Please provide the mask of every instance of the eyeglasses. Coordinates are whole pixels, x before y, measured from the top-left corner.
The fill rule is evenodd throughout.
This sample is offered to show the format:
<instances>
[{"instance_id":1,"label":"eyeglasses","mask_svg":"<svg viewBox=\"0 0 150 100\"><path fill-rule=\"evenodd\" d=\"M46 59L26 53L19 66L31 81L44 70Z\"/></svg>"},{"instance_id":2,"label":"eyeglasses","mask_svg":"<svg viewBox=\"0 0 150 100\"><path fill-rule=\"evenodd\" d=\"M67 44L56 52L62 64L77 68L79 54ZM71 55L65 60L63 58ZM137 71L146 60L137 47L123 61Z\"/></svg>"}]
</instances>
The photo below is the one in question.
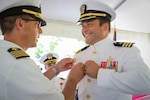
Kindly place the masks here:
<instances>
[{"instance_id":1,"label":"eyeglasses","mask_svg":"<svg viewBox=\"0 0 150 100\"><path fill-rule=\"evenodd\" d=\"M22 18L22 20L31 21L35 21L39 22L38 25L38 27L41 27L41 24L42 22L38 20L34 19L28 19Z\"/></svg>"}]
</instances>

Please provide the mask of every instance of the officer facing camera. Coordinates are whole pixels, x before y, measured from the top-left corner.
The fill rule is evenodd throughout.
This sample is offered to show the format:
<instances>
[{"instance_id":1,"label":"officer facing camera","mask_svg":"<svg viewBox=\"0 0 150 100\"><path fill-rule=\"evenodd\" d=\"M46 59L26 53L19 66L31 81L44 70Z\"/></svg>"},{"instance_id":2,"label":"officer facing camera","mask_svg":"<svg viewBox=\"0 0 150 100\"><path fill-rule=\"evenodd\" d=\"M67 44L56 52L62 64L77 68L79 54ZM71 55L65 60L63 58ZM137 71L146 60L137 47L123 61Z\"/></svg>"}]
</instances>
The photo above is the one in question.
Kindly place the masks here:
<instances>
[{"instance_id":1,"label":"officer facing camera","mask_svg":"<svg viewBox=\"0 0 150 100\"><path fill-rule=\"evenodd\" d=\"M115 11L110 7L102 2L99 2L103 0L86 0L81 4L80 9L80 17L78 21L78 24L82 26L81 32L85 40L85 41L88 45L79 51L75 57L76 61L76 63L80 62L84 63L85 67L84 68L85 77L78 83L77 88L76 96L76 100L132 100L132 94L150 94L150 71L149 67L145 64L140 54L140 52L138 48L133 44L135 43L126 42L122 42L114 41L109 38L110 29L111 29L110 23L115 19L116 15ZM129 16L131 15L126 15Z\"/></svg>"},{"instance_id":2,"label":"officer facing camera","mask_svg":"<svg viewBox=\"0 0 150 100\"><path fill-rule=\"evenodd\" d=\"M56 53L52 53L54 52L50 53L47 53L42 56L40 60L40 63L44 65L45 70L47 70L54 66L57 62L59 58L58 54ZM62 91L62 89L65 79L60 77L56 77L58 76L55 77L50 80L54 83L57 90L58 91Z\"/></svg>"},{"instance_id":3,"label":"officer facing camera","mask_svg":"<svg viewBox=\"0 0 150 100\"><path fill-rule=\"evenodd\" d=\"M44 64L45 70L47 70L51 67L55 65L59 58L58 54L54 53L48 53L46 54L45 54L41 57L40 62L42 64Z\"/></svg>"}]
</instances>

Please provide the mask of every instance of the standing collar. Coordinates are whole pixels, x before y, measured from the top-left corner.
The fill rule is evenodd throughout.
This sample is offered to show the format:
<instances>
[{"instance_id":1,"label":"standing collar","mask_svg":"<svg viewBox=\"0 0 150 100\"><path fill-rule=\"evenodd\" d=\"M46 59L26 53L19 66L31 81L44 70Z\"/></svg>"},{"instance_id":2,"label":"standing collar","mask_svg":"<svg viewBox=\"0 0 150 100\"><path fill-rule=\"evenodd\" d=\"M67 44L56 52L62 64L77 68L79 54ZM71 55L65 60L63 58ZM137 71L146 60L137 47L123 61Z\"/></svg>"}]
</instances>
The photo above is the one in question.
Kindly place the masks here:
<instances>
[{"instance_id":1,"label":"standing collar","mask_svg":"<svg viewBox=\"0 0 150 100\"><path fill-rule=\"evenodd\" d=\"M106 38L95 43L94 45L95 47L99 46L97 47L102 46L108 46L106 45L112 43L112 40L108 37L106 37Z\"/></svg>"},{"instance_id":2,"label":"standing collar","mask_svg":"<svg viewBox=\"0 0 150 100\"><path fill-rule=\"evenodd\" d=\"M97 42L93 45L90 45L91 48L94 48L97 53L101 53L99 52L103 53L101 52L106 52L106 50L108 50L113 44L113 40L112 40L108 37L106 37L106 38Z\"/></svg>"},{"instance_id":3,"label":"standing collar","mask_svg":"<svg viewBox=\"0 0 150 100\"><path fill-rule=\"evenodd\" d=\"M3 47L9 47L7 48L11 47L15 47L23 49L21 47L14 43L6 40L0 40L0 46Z\"/></svg>"}]
</instances>

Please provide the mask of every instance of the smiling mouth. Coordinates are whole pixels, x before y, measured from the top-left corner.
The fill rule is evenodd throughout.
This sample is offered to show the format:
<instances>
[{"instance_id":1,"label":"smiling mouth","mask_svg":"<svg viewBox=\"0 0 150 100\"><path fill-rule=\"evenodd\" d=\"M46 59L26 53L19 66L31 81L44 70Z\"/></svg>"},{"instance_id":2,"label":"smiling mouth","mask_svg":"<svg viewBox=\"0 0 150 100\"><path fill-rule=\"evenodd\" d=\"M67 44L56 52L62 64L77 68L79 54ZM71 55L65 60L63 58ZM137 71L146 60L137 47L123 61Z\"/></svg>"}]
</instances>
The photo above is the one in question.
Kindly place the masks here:
<instances>
[{"instance_id":1,"label":"smiling mouth","mask_svg":"<svg viewBox=\"0 0 150 100\"><path fill-rule=\"evenodd\" d=\"M91 36L91 33L84 33L84 36L85 38Z\"/></svg>"}]
</instances>

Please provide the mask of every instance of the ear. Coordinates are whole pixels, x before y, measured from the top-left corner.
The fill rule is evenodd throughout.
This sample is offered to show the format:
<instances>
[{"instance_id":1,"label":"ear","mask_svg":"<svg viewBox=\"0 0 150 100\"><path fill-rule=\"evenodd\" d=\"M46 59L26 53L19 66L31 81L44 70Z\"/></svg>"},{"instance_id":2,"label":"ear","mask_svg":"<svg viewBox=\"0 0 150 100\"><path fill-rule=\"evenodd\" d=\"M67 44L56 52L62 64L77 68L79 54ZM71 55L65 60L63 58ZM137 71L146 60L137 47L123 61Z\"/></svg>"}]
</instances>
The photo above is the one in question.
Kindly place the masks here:
<instances>
[{"instance_id":1,"label":"ear","mask_svg":"<svg viewBox=\"0 0 150 100\"><path fill-rule=\"evenodd\" d=\"M23 22L24 23L22 19L21 18L17 18L15 22L16 29L18 30L22 30L23 26Z\"/></svg>"},{"instance_id":2,"label":"ear","mask_svg":"<svg viewBox=\"0 0 150 100\"><path fill-rule=\"evenodd\" d=\"M108 30L109 32L109 24L108 23L104 23L103 26L103 31L107 32Z\"/></svg>"}]
</instances>

